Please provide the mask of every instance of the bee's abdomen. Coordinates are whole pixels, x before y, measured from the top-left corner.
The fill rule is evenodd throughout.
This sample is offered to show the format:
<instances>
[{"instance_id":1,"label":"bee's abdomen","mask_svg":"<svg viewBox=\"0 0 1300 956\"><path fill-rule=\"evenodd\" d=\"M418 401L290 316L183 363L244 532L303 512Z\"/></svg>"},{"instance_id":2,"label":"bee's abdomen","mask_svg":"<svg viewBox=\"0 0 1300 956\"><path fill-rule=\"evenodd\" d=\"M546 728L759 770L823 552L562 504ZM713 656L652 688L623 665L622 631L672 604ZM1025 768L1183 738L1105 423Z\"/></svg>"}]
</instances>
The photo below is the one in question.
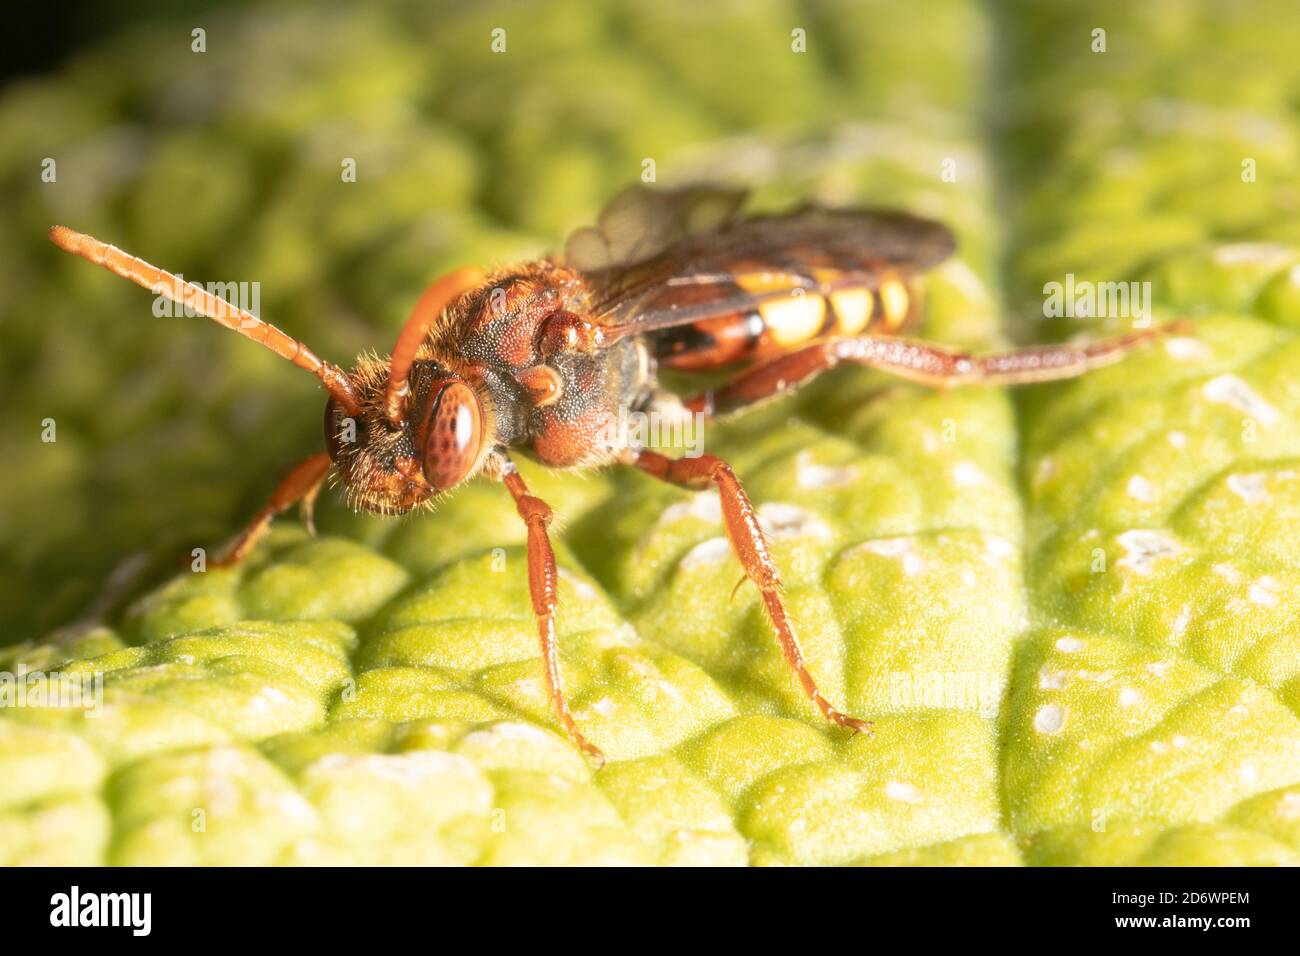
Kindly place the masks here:
<instances>
[{"instance_id":1,"label":"bee's abdomen","mask_svg":"<svg viewBox=\"0 0 1300 956\"><path fill-rule=\"evenodd\" d=\"M857 335L866 332L891 334L901 330L915 314L912 292L900 278L884 277L873 289L865 286L840 288L830 293L794 288L788 294L769 299L745 310L727 313L654 334L652 347L657 360L662 366L687 371L699 371L760 361L791 351L817 339ZM732 295L763 293L789 287L785 276L738 276ZM711 295L726 298L715 285L708 290ZM703 303L689 300L681 304L699 305Z\"/></svg>"}]
</instances>

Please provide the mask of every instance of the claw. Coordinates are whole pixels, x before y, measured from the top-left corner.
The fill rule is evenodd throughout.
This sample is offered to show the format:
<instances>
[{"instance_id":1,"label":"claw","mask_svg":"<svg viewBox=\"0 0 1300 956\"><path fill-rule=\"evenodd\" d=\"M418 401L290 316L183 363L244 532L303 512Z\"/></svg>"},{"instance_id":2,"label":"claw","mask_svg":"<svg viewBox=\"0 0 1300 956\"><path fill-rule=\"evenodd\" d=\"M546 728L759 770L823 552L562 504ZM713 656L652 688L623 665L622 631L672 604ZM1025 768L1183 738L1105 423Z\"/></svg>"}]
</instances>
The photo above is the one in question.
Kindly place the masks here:
<instances>
[{"instance_id":1,"label":"claw","mask_svg":"<svg viewBox=\"0 0 1300 956\"><path fill-rule=\"evenodd\" d=\"M578 744L582 750L591 760L596 770L602 770L606 763L606 758L601 750L584 739Z\"/></svg>"},{"instance_id":2,"label":"claw","mask_svg":"<svg viewBox=\"0 0 1300 956\"><path fill-rule=\"evenodd\" d=\"M873 722L851 717L844 717L840 715L844 718L839 722L844 726L850 728L854 737L860 733L864 734L868 737L874 737Z\"/></svg>"},{"instance_id":3,"label":"claw","mask_svg":"<svg viewBox=\"0 0 1300 956\"><path fill-rule=\"evenodd\" d=\"M301 519L309 535L313 538L317 536L316 528L314 522L314 509L316 494L314 493L304 498L300 506L300 511Z\"/></svg>"}]
</instances>

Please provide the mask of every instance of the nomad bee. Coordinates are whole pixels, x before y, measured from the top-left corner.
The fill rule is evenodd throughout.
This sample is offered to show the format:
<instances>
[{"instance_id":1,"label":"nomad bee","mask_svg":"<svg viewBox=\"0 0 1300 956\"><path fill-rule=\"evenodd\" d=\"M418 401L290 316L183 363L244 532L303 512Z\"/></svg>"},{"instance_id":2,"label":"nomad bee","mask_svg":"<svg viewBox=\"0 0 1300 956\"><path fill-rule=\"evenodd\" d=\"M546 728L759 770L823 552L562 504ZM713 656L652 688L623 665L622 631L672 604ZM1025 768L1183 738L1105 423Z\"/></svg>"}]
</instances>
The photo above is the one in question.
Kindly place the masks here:
<instances>
[{"instance_id":1,"label":"nomad bee","mask_svg":"<svg viewBox=\"0 0 1300 956\"><path fill-rule=\"evenodd\" d=\"M729 543L761 595L786 660L806 693L830 722L860 732L871 723L840 712L821 694L806 664L782 599L780 580L754 509L733 469L714 455L673 459L642 447L610 426L629 411L667 415L732 413L797 387L843 362L860 364L933 386L1018 384L1068 378L1108 363L1168 328L1147 330L1088 345L1049 345L977 357L901 336L919 322L917 277L953 254L954 236L940 224L899 212L806 207L780 216L740 216L744 193L698 187L663 193L637 187L620 195L602 212L597 225L571 236L564 255L490 272L463 268L433 282L420 298L387 360L363 357L349 373L245 310L98 240L58 226L50 234L58 246L213 319L317 376L329 394L324 416L325 450L296 465L217 564L231 565L246 557L277 514L300 502L308 509L331 471L354 507L390 516L409 512L481 473L504 484L526 525L530 591L551 700L567 734L599 765L604 755L582 735L568 708L561 685L556 642L557 566L547 532L552 510L530 492L510 457L516 451L557 469L624 463L674 485L697 490L717 487ZM682 398L658 386L657 371L732 374L721 386Z\"/></svg>"}]
</instances>

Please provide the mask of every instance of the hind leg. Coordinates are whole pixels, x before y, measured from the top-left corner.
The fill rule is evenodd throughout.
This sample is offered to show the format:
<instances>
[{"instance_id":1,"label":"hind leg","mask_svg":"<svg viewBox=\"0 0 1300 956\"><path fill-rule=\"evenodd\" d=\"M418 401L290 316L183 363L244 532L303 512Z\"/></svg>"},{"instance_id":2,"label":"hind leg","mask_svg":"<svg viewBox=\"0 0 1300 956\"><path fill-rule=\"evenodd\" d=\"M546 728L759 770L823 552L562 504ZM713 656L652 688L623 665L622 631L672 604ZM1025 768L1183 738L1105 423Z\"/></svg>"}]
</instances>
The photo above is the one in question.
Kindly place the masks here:
<instances>
[{"instance_id":1,"label":"hind leg","mask_svg":"<svg viewBox=\"0 0 1300 956\"><path fill-rule=\"evenodd\" d=\"M937 387L965 385L1015 385L1074 378L1089 370L1117 362L1133 349L1162 336L1186 331L1187 323L1175 323L1083 345L1060 344L1030 347L978 356L922 341L871 335L831 340L811 345L744 371L717 390L695 396L685 402L689 411L723 415L798 387L821 373L845 362L869 366L906 379Z\"/></svg>"}]
</instances>

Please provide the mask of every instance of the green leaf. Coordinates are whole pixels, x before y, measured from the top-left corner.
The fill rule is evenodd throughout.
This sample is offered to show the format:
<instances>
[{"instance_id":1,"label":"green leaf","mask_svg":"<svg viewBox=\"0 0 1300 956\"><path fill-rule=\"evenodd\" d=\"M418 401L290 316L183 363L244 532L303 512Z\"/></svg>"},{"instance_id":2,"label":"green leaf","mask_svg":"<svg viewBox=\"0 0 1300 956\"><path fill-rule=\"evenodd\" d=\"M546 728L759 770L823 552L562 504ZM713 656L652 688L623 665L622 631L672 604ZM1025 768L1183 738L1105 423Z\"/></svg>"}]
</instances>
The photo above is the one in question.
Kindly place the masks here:
<instances>
[{"instance_id":1,"label":"green leaf","mask_svg":"<svg viewBox=\"0 0 1300 956\"><path fill-rule=\"evenodd\" d=\"M508 54L490 52L493 17L473 10L240 13L203 62L146 27L78 59L63 76L7 91L0 103L1 188L26 236L0 236L0 302L18 316L0 358L14 413L0 428L6 458L0 599L11 624L0 671L0 861L11 864L539 864L1184 865L1300 863L1300 388L1300 234L1292 220L1300 146L1290 130L1295 9L1236 14L1220 4L1049 6L1019 0L995 23L979 2L943 0L906 14L885 1L808 7L772 0L724 14L729 28L702 35L690 4L554 3L506 19ZM524 529L502 488L475 482L421 516L380 521L323 501L317 539L288 514L242 567L196 573L166 563L232 534L295 457L319 444L319 389L272 357L195 319L153 320L148 299L46 249L44 228L63 219L197 279L263 281L262 312L333 359L389 342L422 285L442 266L516 258L552 248L651 157L666 180L736 170L756 179L760 208L808 198L906 205L952 223L962 254L925 279L926 336L977 350L1080 331L1079 323L1040 323L1046 281L1150 281L1154 321L1190 315L1196 328L1074 382L1018 390L929 390L859 369L839 369L797 394L707 428L706 449L731 461L766 521L808 664L832 703L876 723L873 738L828 727L788 670L755 593L726 545L716 493L685 493L628 470L569 476L522 463L529 486L556 510L562 675L577 721L611 760L597 773L560 731L546 694L527 585ZM31 672L91 691L73 707L16 695ZM60 158L60 182L32 188L28 142ZM996 150L981 147L987 101L1009 103ZM337 154L358 159L358 182L340 183ZM280 51L305 30L317 41L289 60ZM1109 52L1088 50L1095 23L1107 24ZM808 53L791 51L790 24L807 29ZM132 122L140 137L106 135L111 122ZM58 441L39 442L44 417L58 421ZM1083 325L1094 336L1122 329L1114 320Z\"/></svg>"}]
</instances>

